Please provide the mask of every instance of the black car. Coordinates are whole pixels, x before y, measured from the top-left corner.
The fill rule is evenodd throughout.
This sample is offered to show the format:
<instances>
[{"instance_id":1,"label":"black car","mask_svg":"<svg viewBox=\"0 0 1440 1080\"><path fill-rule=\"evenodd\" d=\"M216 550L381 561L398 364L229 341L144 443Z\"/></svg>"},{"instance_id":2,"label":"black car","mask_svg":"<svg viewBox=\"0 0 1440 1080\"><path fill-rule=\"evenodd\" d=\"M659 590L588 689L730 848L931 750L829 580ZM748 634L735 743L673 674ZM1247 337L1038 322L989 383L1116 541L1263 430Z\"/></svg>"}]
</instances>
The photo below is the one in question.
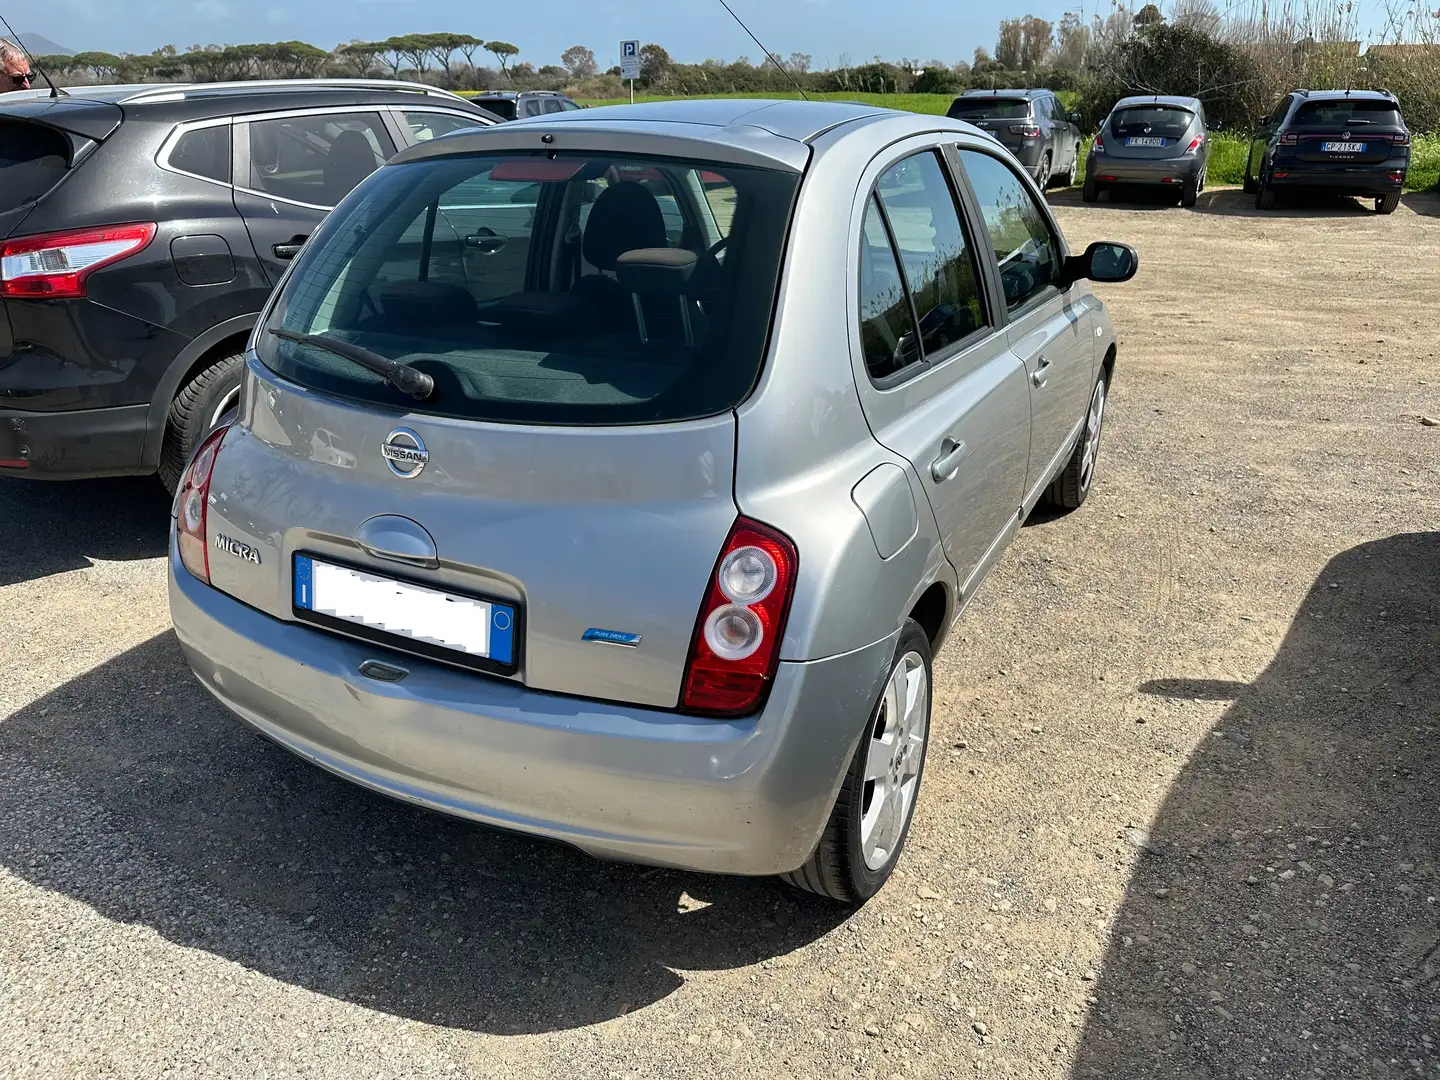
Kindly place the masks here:
<instances>
[{"instance_id":1,"label":"black car","mask_svg":"<svg viewBox=\"0 0 1440 1080\"><path fill-rule=\"evenodd\" d=\"M578 110L582 107L563 94L553 91L483 91L470 98L478 105L507 121L569 111Z\"/></svg>"},{"instance_id":2,"label":"black car","mask_svg":"<svg viewBox=\"0 0 1440 1080\"><path fill-rule=\"evenodd\" d=\"M245 344L264 301L306 239L337 201L398 150L449 131L496 123L496 118L462 98L433 88L385 82L317 81L86 88L65 98L32 95L0 101L0 475L63 479L159 472L172 489L193 446L238 400Z\"/></svg>"},{"instance_id":3,"label":"black car","mask_svg":"<svg viewBox=\"0 0 1440 1080\"><path fill-rule=\"evenodd\" d=\"M1395 96L1387 91L1316 91L1300 89L1289 93L1268 116L1261 117L1249 150L1244 183L1245 191L1256 195L1257 209L1273 208L1278 190L1309 189L1336 195L1372 198L1377 212L1389 215L1397 208L1410 160L1411 139Z\"/></svg>"},{"instance_id":4,"label":"black car","mask_svg":"<svg viewBox=\"0 0 1440 1080\"><path fill-rule=\"evenodd\" d=\"M970 90L955 99L947 113L948 117L968 122L994 136L1028 169L1042 190L1057 178L1067 185L1073 182L1079 159L1082 140L1079 113L1068 113L1053 91L1041 89Z\"/></svg>"}]
</instances>

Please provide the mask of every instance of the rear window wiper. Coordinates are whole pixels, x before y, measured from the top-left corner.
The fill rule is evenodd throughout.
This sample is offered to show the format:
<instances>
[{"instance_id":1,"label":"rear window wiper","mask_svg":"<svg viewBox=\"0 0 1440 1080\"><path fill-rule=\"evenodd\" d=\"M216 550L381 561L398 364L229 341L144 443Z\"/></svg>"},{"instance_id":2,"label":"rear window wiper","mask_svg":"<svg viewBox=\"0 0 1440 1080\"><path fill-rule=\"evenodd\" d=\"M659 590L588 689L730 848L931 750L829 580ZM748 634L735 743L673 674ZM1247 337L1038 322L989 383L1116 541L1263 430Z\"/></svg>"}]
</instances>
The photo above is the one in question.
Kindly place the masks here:
<instances>
[{"instance_id":1,"label":"rear window wiper","mask_svg":"<svg viewBox=\"0 0 1440 1080\"><path fill-rule=\"evenodd\" d=\"M324 335L302 333L281 328L270 328L269 333L281 339L318 348L347 360L383 378L400 391L420 400L428 398L433 392L435 383L433 377L406 364L388 358L357 345Z\"/></svg>"}]
</instances>

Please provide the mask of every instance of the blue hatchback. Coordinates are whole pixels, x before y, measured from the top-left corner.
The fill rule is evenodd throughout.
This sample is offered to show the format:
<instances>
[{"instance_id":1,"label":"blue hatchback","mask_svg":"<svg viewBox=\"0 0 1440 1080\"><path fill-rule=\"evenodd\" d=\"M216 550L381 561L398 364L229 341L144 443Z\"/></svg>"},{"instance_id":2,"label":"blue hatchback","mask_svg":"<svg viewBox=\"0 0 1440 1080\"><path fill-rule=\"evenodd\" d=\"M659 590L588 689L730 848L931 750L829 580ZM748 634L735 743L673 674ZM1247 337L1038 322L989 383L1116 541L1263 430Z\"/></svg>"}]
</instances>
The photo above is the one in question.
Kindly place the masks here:
<instances>
[{"instance_id":1,"label":"blue hatchback","mask_svg":"<svg viewBox=\"0 0 1440 1080\"><path fill-rule=\"evenodd\" d=\"M1258 210L1273 209L1278 189L1313 189L1336 195L1372 198L1378 213L1391 213L1397 208L1410 158L1411 136L1404 123L1397 98L1387 91L1309 91L1301 89L1288 94L1267 117L1262 117L1251 145L1246 167L1245 190L1255 195Z\"/></svg>"}]
</instances>

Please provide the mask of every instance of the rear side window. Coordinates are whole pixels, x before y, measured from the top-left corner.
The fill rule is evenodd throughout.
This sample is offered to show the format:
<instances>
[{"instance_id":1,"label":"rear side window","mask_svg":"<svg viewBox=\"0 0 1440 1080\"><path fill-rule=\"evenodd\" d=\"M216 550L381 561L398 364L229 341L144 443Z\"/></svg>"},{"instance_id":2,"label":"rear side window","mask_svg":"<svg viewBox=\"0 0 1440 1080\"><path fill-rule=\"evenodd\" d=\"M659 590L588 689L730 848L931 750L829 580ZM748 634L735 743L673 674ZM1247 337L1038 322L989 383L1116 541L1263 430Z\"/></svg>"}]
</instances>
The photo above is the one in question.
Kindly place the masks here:
<instances>
[{"instance_id":1,"label":"rear side window","mask_svg":"<svg viewBox=\"0 0 1440 1080\"><path fill-rule=\"evenodd\" d=\"M1171 106L1139 106L1116 110L1111 119L1111 129L1119 138L1153 136L1179 139L1185 133L1196 116L1188 110Z\"/></svg>"},{"instance_id":2,"label":"rear side window","mask_svg":"<svg viewBox=\"0 0 1440 1080\"><path fill-rule=\"evenodd\" d=\"M1052 286L1058 286L1061 279L1061 258L1058 240L1029 190L1014 170L996 158L975 151L961 150L960 155L986 222L989 238L998 264L1007 305L1012 312Z\"/></svg>"},{"instance_id":3,"label":"rear side window","mask_svg":"<svg viewBox=\"0 0 1440 1080\"><path fill-rule=\"evenodd\" d=\"M478 117L474 119L454 114L437 112L407 110L402 114L416 142L426 141L453 131L468 128L484 126Z\"/></svg>"},{"instance_id":4,"label":"rear side window","mask_svg":"<svg viewBox=\"0 0 1440 1080\"><path fill-rule=\"evenodd\" d=\"M948 112L949 118L964 119L1025 119L1031 117L1031 101L1021 98L984 98L972 100L963 98L955 101Z\"/></svg>"},{"instance_id":5,"label":"rear side window","mask_svg":"<svg viewBox=\"0 0 1440 1080\"><path fill-rule=\"evenodd\" d=\"M529 117L540 116L542 112L542 103L540 99L530 98L523 101L524 116Z\"/></svg>"},{"instance_id":6,"label":"rear side window","mask_svg":"<svg viewBox=\"0 0 1440 1080\"><path fill-rule=\"evenodd\" d=\"M182 135L169 155L168 162L171 168L229 185L231 178L231 129L228 124L187 131Z\"/></svg>"},{"instance_id":7,"label":"rear side window","mask_svg":"<svg viewBox=\"0 0 1440 1080\"><path fill-rule=\"evenodd\" d=\"M558 424L614 424L671 421L716 414L740 402L755 382L766 347L787 227L799 181L793 174L703 161L596 154L537 156L489 153L418 161L385 169L353 205L331 215L307 244L266 325L339 339L430 373L437 391L422 403L401 394L379 378L317 347L259 334L258 354L277 374L322 391L407 410L482 420ZM723 233L717 221L722 206L727 216Z\"/></svg>"},{"instance_id":8,"label":"rear side window","mask_svg":"<svg viewBox=\"0 0 1440 1080\"><path fill-rule=\"evenodd\" d=\"M293 201L331 208L395 152L395 147L377 113L348 112L256 120L250 122L250 189Z\"/></svg>"},{"instance_id":9,"label":"rear side window","mask_svg":"<svg viewBox=\"0 0 1440 1080\"><path fill-rule=\"evenodd\" d=\"M65 137L53 129L33 123L0 119L0 214L40 199L58 183L69 167L69 146Z\"/></svg>"},{"instance_id":10,"label":"rear side window","mask_svg":"<svg viewBox=\"0 0 1440 1080\"><path fill-rule=\"evenodd\" d=\"M1292 122L1295 126L1308 127L1349 127L1372 126L1401 127L1401 116L1395 103L1377 100L1332 100L1305 102L1297 109Z\"/></svg>"}]
</instances>

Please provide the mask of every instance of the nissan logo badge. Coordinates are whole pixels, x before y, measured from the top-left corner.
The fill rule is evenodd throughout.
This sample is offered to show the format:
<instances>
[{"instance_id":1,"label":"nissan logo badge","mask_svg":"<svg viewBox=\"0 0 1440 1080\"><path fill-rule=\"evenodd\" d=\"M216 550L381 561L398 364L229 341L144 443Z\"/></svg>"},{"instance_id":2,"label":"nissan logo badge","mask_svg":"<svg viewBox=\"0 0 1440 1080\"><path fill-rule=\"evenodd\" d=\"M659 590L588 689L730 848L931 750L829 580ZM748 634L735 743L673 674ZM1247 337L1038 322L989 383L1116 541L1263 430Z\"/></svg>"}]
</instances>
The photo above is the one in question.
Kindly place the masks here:
<instances>
[{"instance_id":1,"label":"nissan logo badge","mask_svg":"<svg viewBox=\"0 0 1440 1080\"><path fill-rule=\"evenodd\" d=\"M387 435L381 446L381 452L390 470L396 475L403 478L414 478L420 474L429 460L430 456L421 437L413 430L406 428L397 428Z\"/></svg>"}]
</instances>

